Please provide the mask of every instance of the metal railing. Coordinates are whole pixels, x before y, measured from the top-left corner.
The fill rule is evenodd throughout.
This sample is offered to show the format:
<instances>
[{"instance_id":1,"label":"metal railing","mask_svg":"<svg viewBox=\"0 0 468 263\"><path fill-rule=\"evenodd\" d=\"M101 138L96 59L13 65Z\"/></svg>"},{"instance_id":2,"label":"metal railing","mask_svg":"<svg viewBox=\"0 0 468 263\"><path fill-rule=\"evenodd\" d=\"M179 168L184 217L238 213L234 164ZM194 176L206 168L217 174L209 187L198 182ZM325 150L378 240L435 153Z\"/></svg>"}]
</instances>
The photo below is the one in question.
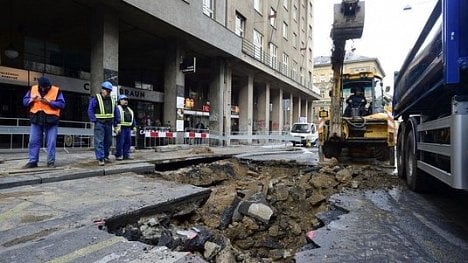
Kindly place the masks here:
<instances>
[{"instance_id":1,"label":"metal railing","mask_svg":"<svg viewBox=\"0 0 468 263\"><path fill-rule=\"evenodd\" d=\"M0 149L27 149L29 140L30 128L30 120L27 118L10 118L0 117ZM94 133L90 122L83 122L62 120L59 125L57 137L57 146L67 148L88 148L92 147L92 141ZM43 146L45 146L45 139L43 139Z\"/></svg>"},{"instance_id":2,"label":"metal railing","mask_svg":"<svg viewBox=\"0 0 468 263\"><path fill-rule=\"evenodd\" d=\"M190 129L185 131L177 132L170 131L170 127L142 126L138 126L136 133L132 133L132 145L139 149L155 148L159 146L178 145L205 146L220 146L241 144L246 145L263 145L286 144L292 142L300 142L300 139L292 136L287 132L263 132L259 131L249 132L233 132L230 134L219 134L208 129ZM63 147L66 151L69 149L80 148L89 149L93 147L94 132L93 127L90 122L66 121L61 121L58 131L57 142L57 147ZM23 118L6 118L0 117L0 150L28 149L29 134L30 132L29 119ZM43 147L45 147L45 140L43 140ZM115 139L113 144L115 147Z\"/></svg>"}]
</instances>

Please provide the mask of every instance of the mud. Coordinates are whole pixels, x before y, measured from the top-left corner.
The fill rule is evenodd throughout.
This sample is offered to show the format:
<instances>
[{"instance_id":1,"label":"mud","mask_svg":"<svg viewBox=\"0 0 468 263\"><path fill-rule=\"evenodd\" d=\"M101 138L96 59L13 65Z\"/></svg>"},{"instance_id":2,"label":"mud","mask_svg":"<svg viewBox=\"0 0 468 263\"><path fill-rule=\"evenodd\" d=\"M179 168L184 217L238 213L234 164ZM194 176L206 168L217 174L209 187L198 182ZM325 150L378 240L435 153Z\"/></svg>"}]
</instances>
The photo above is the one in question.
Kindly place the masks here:
<instances>
[{"instance_id":1,"label":"mud","mask_svg":"<svg viewBox=\"0 0 468 263\"><path fill-rule=\"evenodd\" d=\"M137 240L156 245L164 245L179 251L190 251L210 262L292 262L294 253L312 241L307 238L307 233L324 225L317 215L332 210L327 201L330 196L347 188L362 190L382 188L391 188L402 183L397 176L393 175L391 170L380 164L343 164L334 159L315 167L303 166L287 162L241 162L235 158L207 164L196 165L172 171L156 172L155 177L187 184L212 188L212 192L208 200L200 207L182 216L166 215L156 215L140 219L138 223L121 229L118 234L125 236L130 239Z\"/></svg>"}]
</instances>

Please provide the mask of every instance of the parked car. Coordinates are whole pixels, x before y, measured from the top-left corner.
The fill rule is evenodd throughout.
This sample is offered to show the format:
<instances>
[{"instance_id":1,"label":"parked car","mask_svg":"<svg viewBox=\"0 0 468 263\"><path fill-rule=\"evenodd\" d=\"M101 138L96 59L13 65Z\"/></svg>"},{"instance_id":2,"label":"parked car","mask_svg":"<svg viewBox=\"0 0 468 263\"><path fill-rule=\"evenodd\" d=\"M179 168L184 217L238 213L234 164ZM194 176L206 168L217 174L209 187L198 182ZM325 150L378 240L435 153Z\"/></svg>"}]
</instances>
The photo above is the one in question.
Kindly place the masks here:
<instances>
[{"instance_id":1,"label":"parked car","mask_svg":"<svg viewBox=\"0 0 468 263\"><path fill-rule=\"evenodd\" d=\"M316 146L318 141L318 131L316 125L313 123L294 123L290 131L290 135L294 137L300 138L300 143L301 145L310 147L312 146ZM292 141L294 147L298 143L296 139L295 141Z\"/></svg>"}]
</instances>

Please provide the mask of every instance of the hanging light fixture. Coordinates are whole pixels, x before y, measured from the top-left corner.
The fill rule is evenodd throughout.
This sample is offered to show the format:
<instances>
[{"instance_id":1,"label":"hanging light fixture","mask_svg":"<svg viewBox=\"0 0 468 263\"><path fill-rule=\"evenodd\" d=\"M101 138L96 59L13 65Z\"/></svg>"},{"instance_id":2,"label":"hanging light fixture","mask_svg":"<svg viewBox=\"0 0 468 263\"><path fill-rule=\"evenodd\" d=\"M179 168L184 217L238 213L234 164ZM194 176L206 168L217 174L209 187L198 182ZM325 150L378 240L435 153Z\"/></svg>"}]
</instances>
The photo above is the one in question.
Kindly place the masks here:
<instances>
[{"instance_id":1,"label":"hanging light fixture","mask_svg":"<svg viewBox=\"0 0 468 263\"><path fill-rule=\"evenodd\" d=\"M4 55L8 58L10 59L14 59L18 57L19 56L19 52L15 49L12 43L10 43L4 51Z\"/></svg>"}]
</instances>

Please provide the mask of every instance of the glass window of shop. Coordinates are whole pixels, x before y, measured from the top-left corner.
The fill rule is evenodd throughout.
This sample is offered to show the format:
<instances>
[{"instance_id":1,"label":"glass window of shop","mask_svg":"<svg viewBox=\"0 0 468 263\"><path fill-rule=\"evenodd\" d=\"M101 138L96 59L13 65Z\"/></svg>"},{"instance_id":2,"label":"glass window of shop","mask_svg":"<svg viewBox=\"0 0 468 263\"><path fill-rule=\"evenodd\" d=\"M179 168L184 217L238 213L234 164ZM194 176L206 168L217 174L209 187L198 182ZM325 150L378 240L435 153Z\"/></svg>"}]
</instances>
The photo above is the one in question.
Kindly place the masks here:
<instances>
[{"instance_id":1,"label":"glass window of shop","mask_svg":"<svg viewBox=\"0 0 468 263\"><path fill-rule=\"evenodd\" d=\"M22 101L24 96L28 90L28 87L24 86L11 85L7 84L0 83L0 90L2 97L0 104L0 125L17 125L8 122L7 119L15 118L13 119L20 118L28 118L28 108L24 107Z\"/></svg>"},{"instance_id":2,"label":"glass window of shop","mask_svg":"<svg viewBox=\"0 0 468 263\"><path fill-rule=\"evenodd\" d=\"M161 121L163 104L159 103L140 101L130 100L129 105L134 111L137 125L142 126L165 126Z\"/></svg>"},{"instance_id":3,"label":"glass window of shop","mask_svg":"<svg viewBox=\"0 0 468 263\"><path fill-rule=\"evenodd\" d=\"M74 50L69 49L48 41L37 39L25 36L24 56L25 60L24 64L24 68L32 71L41 72L82 79L89 78L90 66L90 55L84 51Z\"/></svg>"}]
</instances>

